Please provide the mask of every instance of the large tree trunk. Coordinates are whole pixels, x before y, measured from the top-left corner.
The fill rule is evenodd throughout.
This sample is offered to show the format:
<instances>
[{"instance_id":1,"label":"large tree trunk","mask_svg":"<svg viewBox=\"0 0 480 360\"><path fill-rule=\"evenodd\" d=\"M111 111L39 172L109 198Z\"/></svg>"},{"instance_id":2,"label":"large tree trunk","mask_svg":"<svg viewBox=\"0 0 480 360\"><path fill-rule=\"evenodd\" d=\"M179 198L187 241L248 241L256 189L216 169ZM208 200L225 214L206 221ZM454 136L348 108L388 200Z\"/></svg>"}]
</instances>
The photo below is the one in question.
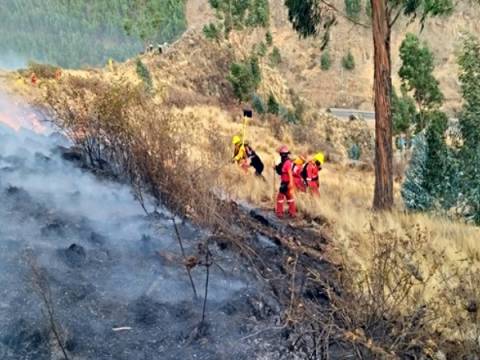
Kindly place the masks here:
<instances>
[{"instance_id":1,"label":"large tree trunk","mask_svg":"<svg viewBox=\"0 0 480 360\"><path fill-rule=\"evenodd\" d=\"M376 131L375 168L375 187L373 204L373 208L377 210L387 210L392 208L393 204L393 166L392 143L392 124L391 101L392 82L391 77L390 36L389 16L387 15L386 0L371 0L372 8L372 26L374 46L374 79Z\"/></svg>"}]
</instances>

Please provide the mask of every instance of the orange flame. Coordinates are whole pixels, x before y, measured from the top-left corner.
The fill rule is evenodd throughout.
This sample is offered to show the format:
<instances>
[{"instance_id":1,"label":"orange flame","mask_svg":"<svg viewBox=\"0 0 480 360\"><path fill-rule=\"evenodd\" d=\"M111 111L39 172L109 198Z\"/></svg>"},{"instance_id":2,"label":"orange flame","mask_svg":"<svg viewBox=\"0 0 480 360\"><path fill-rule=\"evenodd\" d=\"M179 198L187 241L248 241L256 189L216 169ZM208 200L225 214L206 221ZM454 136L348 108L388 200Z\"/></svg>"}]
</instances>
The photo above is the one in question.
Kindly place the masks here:
<instances>
[{"instance_id":1,"label":"orange flame","mask_svg":"<svg viewBox=\"0 0 480 360\"><path fill-rule=\"evenodd\" d=\"M18 113L14 114L4 112L0 112L0 122L15 130L16 131L20 131L21 128L25 128L33 131L37 133L42 134L46 132L46 128L40 121L35 113L30 111L22 114Z\"/></svg>"}]
</instances>

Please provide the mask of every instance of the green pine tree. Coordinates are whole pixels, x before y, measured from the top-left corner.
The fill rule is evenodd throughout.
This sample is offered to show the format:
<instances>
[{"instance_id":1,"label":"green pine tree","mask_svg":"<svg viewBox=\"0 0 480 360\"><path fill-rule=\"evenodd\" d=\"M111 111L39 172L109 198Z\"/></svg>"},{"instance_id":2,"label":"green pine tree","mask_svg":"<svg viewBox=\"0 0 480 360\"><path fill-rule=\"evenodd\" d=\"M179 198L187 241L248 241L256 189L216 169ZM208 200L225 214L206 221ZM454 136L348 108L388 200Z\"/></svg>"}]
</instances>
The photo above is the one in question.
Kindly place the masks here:
<instances>
[{"instance_id":1,"label":"green pine tree","mask_svg":"<svg viewBox=\"0 0 480 360\"><path fill-rule=\"evenodd\" d=\"M470 210L468 217L476 223L480 225L480 41L476 38L472 36L468 36L465 40L460 54L458 60L460 67L460 73L459 77L464 104L460 115L459 122L461 132L462 144L460 151L460 157L462 172L462 192L464 195L464 201Z\"/></svg>"},{"instance_id":2,"label":"green pine tree","mask_svg":"<svg viewBox=\"0 0 480 360\"><path fill-rule=\"evenodd\" d=\"M427 211L432 207L433 200L426 188L427 184L426 174L427 170L427 146L425 137L423 133L419 133L414 139L413 144L413 153L406 173L405 180L402 185L401 194L406 208L412 211Z\"/></svg>"},{"instance_id":3,"label":"green pine tree","mask_svg":"<svg viewBox=\"0 0 480 360\"><path fill-rule=\"evenodd\" d=\"M427 126L428 112L438 109L442 104L444 97L439 87L439 83L433 75L434 67L434 58L432 53L426 44L422 44L416 35L412 34L407 34L400 48L400 56L402 64L399 70L399 75L402 82L402 89L405 93L412 92L419 111L416 118L417 123L416 130L417 132L422 130Z\"/></svg>"}]
</instances>

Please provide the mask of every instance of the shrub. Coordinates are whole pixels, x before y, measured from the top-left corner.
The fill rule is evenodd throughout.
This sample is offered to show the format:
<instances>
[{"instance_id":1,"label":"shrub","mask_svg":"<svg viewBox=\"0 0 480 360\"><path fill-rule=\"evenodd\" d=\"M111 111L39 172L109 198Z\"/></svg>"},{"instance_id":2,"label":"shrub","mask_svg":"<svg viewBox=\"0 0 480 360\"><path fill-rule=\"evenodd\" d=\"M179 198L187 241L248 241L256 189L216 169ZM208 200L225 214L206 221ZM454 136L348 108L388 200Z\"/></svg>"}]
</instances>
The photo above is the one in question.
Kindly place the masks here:
<instances>
[{"instance_id":1,"label":"shrub","mask_svg":"<svg viewBox=\"0 0 480 360\"><path fill-rule=\"evenodd\" d=\"M46 64L42 64L31 61L28 65L28 68L30 72L34 72L38 77L46 79L51 79L55 78L56 74L60 69L61 68L52 65Z\"/></svg>"},{"instance_id":2,"label":"shrub","mask_svg":"<svg viewBox=\"0 0 480 360\"><path fill-rule=\"evenodd\" d=\"M295 94L292 89L291 93L292 99L292 103L294 107L294 113L296 120L296 122L303 122L304 120L305 115L307 108L306 110L306 105L304 101L296 94Z\"/></svg>"},{"instance_id":3,"label":"shrub","mask_svg":"<svg viewBox=\"0 0 480 360\"><path fill-rule=\"evenodd\" d=\"M279 115L280 111L280 106L274 95L271 93L269 96L267 105L267 109L268 113L276 115Z\"/></svg>"},{"instance_id":4,"label":"shrub","mask_svg":"<svg viewBox=\"0 0 480 360\"><path fill-rule=\"evenodd\" d=\"M348 149L347 154L348 152L348 158L352 160L359 160L361 156L361 149L359 145L355 143Z\"/></svg>"},{"instance_id":5,"label":"shrub","mask_svg":"<svg viewBox=\"0 0 480 360\"><path fill-rule=\"evenodd\" d=\"M58 123L78 146L84 150L92 166L96 168L102 164L108 163L112 173L122 180L130 183L134 194L146 212L155 211L157 206L161 203L168 207L173 213L189 217L194 221L207 226L215 219L214 213L218 211L218 198L211 190L209 182L215 182L214 169L207 166L201 169L190 162L185 144L186 140L195 129L196 124L192 124L189 118L180 118L160 107L156 106L153 99L145 94L142 88L119 81L113 84L103 84L89 90L91 97L86 97L82 95L86 89L65 86L48 94L46 101L56 116ZM145 199L150 196L156 200L152 207L147 205ZM200 174L209 181L201 182L197 181ZM66 99L75 100L73 104L63 101Z\"/></svg>"},{"instance_id":6,"label":"shrub","mask_svg":"<svg viewBox=\"0 0 480 360\"><path fill-rule=\"evenodd\" d=\"M208 24L203 27L203 32L206 38L212 40L216 40L218 41L220 39L221 31L219 27L212 23Z\"/></svg>"},{"instance_id":7,"label":"shrub","mask_svg":"<svg viewBox=\"0 0 480 360\"><path fill-rule=\"evenodd\" d=\"M269 57L270 59L270 63L272 66L276 66L280 64L282 61L280 51L277 47L273 47L273 49Z\"/></svg>"},{"instance_id":8,"label":"shrub","mask_svg":"<svg viewBox=\"0 0 480 360\"><path fill-rule=\"evenodd\" d=\"M369 0L367 0L365 6L365 13L370 20L372 17L372 12L371 1Z\"/></svg>"},{"instance_id":9,"label":"shrub","mask_svg":"<svg viewBox=\"0 0 480 360\"><path fill-rule=\"evenodd\" d=\"M142 62L140 58L139 57L136 61L136 72L139 77L142 81L146 90L148 91L152 91L153 89L153 83L150 71L148 69L144 63Z\"/></svg>"},{"instance_id":10,"label":"shrub","mask_svg":"<svg viewBox=\"0 0 480 360\"><path fill-rule=\"evenodd\" d=\"M416 108L414 100L404 92L400 98L394 90L392 93L392 103L393 131L395 135L402 133L407 133L414 122L416 117Z\"/></svg>"},{"instance_id":11,"label":"shrub","mask_svg":"<svg viewBox=\"0 0 480 360\"><path fill-rule=\"evenodd\" d=\"M261 71L256 57L251 57L240 63L233 63L230 67L230 74L228 75L228 79L232 85L235 96L241 101L248 101L256 90L261 82Z\"/></svg>"},{"instance_id":12,"label":"shrub","mask_svg":"<svg viewBox=\"0 0 480 360\"><path fill-rule=\"evenodd\" d=\"M283 121L287 122L289 124L296 124L298 123L298 119L294 111L283 106L280 106L279 113L279 114Z\"/></svg>"},{"instance_id":13,"label":"shrub","mask_svg":"<svg viewBox=\"0 0 480 360\"><path fill-rule=\"evenodd\" d=\"M351 71L355 68L355 61L353 55L350 50L349 50L346 55L342 58L342 65L344 69Z\"/></svg>"},{"instance_id":14,"label":"shrub","mask_svg":"<svg viewBox=\"0 0 480 360\"><path fill-rule=\"evenodd\" d=\"M266 44L262 40L256 47L256 52L259 57L264 57L267 53L268 49Z\"/></svg>"},{"instance_id":15,"label":"shrub","mask_svg":"<svg viewBox=\"0 0 480 360\"><path fill-rule=\"evenodd\" d=\"M265 114L267 110L266 107L266 106L263 100L259 95L255 94L252 99L252 107L255 111L256 113L261 114Z\"/></svg>"},{"instance_id":16,"label":"shrub","mask_svg":"<svg viewBox=\"0 0 480 360\"><path fill-rule=\"evenodd\" d=\"M270 31L267 31L266 35L265 36L265 40L268 47L269 45L269 47L273 45L273 39L272 35Z\"/></svg>"},{"instance_id":17,"label":"shrub","mask_svg":"<svg viewBox=\"0 0 480 360\"><path fill-rule=\"evenodd\" d=\"M344 0L345 2L345 9L346 13L349 17L357 20L361 12L361 0Z\"/></svg>"},{"instance_id":18,"label":"shrub","mask_svg":"<svg viewBox=\"0 0 480 360\"><path fill-rule=\"evenodd\" d=\"M322 70L325 71L329 70L331 67L331 59L330 54L328 50L327 50L322 53L320 61L320 65Z\"/></svg>"}]
</instances>

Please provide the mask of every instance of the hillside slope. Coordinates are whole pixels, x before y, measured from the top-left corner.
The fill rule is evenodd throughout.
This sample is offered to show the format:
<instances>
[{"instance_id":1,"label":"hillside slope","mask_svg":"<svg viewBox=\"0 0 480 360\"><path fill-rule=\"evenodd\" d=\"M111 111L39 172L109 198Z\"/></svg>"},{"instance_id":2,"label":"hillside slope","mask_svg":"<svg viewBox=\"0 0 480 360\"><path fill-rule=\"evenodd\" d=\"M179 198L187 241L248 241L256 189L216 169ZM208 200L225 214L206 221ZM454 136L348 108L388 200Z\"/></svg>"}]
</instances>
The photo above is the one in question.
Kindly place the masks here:
<instances>
[{"instance_id":1,"label":"hillside slope","mask_svg":"<svg viewBox=\"0 0 480 360\"><path fill-rule=\"evenodd\" d=\"M282 74L298 93L310 100L320 107L351 107L369 110L373 109L373 50L371 30L356 26L338 15L338 24L332 29L329 49L333 62L330 70L322 71L320 67L320 39L301 40L291 27L283 0L270 0L271 14L271 28L275 44L280 50L283 62L279 68ZM480 33L480 24L477 20L480 15L480 7L472 4L468 1L457 2L454 14L449 17L428 20L423 32L416 22L409 24L404 19L397 24L392 35L392 58L394 69L394 85L399 86L396 74L399 67L398 49L407 32L415 33L429 44L435 55L437 68L436 74L446 98L445 106L446 110L453 112L459 109L460 99L457 78L457 68L455 55L456 45L460 42L463 32ZM207 0L189 0L187 18L190 26L198 28L212 19ZM341 65L341 59L350 49L354 56L356 65L353 71L345 71ZM344 8L344 0L331 1L340 9ZM369 20L362 9L362 22L368 24ZM366 2L361 2L364 9Z\"/></svg>"},{"instance_id":2,"label":"hillside slope","mask_svg":"<svg viewBox=\"0 0 480 360\"><path fill-rule=\"evenodd\" d=\"M307 106L305 122L300 125L285 124L278 116L255 117L246 129L247 137L265 162L265 181L243 173L237 166L231 163L231 135L242 133L241 105L232 96L232 89L225 77L230 63L241 58L257 34L245 37L246 43L242 44L240 36L233 37L232 42L218 43L207 41L197 27L188 32L162 55L149 53L140 58L153 78L153 92L143 93L142 82L136 71L136 59L108 68L84 71L67 71L60 81L42 78L37 86L31 86L27 73L10 74L6 80L9 86L26 96L56 107L60 123L67 127L73 138L90 130L108 147L115 143L120 149L133 137L134 146L121 153L134 157L142 169L153 169L155 186L172 181L166 199L179 198L179 207L188 214L203 214L211 222L211 194L271 213L278 181L271 166L277 161L276 148L283 143L289 144L294 155L305 153L310 155L319 150L326 151L329 159L320 174L321 198L312 198L305 194L297 194L301 220L289 222L287 226L313 228L329 235L328 251L322 255L342 264L346 270L342 275L354 277L354 291L343 297L336 314L347 322L346 329L374 344L380 344L393 352L402 351L402 346L419 348L433 353L440 349L456 360L459 350L467 354L480 351L475 339L468 335L478 330L478 322L466 313L465 306L471 296L477 300L478 278L474 276L479 266L478 228L439 217L404 212L399 195L404 163L396 163L396 207L392 213L379 214L370 212L374 177L369 163L372 135L365 123L360 121L343 122L320 113L315 106ZM283 105L291 108L293 100L290 87L299 85L294 81L289 81L284 68L290 64L288 58L281 68L272 68L262 62L263 82L258 94L264 96L272 92ZM353 142L359 143L365 151L361 163L336 161L345 157L345 149ZM222 213L213 219L229 229L235 230L235 220ZM279 256L277 260L290 266L296 264L294 256ZM414 331L406 335L405 344L398 344L398 331ZM423 316L421 329L409 327L418 316ZM367 297L369 281L379 286ZM307 295L322 302L325 295L316 293ZM309 273L308 279L324 280L321 275ZM290 238L290 244L302 243L302 238ZM473 279L459 288L460 278ZM369 315L373 313L379 316L373 326ZM295 311L308 317L299 303ZM401 281L402 287L385 288ZM378 266L389 266L385 274Z\"/></svg>"}]
</instances>

